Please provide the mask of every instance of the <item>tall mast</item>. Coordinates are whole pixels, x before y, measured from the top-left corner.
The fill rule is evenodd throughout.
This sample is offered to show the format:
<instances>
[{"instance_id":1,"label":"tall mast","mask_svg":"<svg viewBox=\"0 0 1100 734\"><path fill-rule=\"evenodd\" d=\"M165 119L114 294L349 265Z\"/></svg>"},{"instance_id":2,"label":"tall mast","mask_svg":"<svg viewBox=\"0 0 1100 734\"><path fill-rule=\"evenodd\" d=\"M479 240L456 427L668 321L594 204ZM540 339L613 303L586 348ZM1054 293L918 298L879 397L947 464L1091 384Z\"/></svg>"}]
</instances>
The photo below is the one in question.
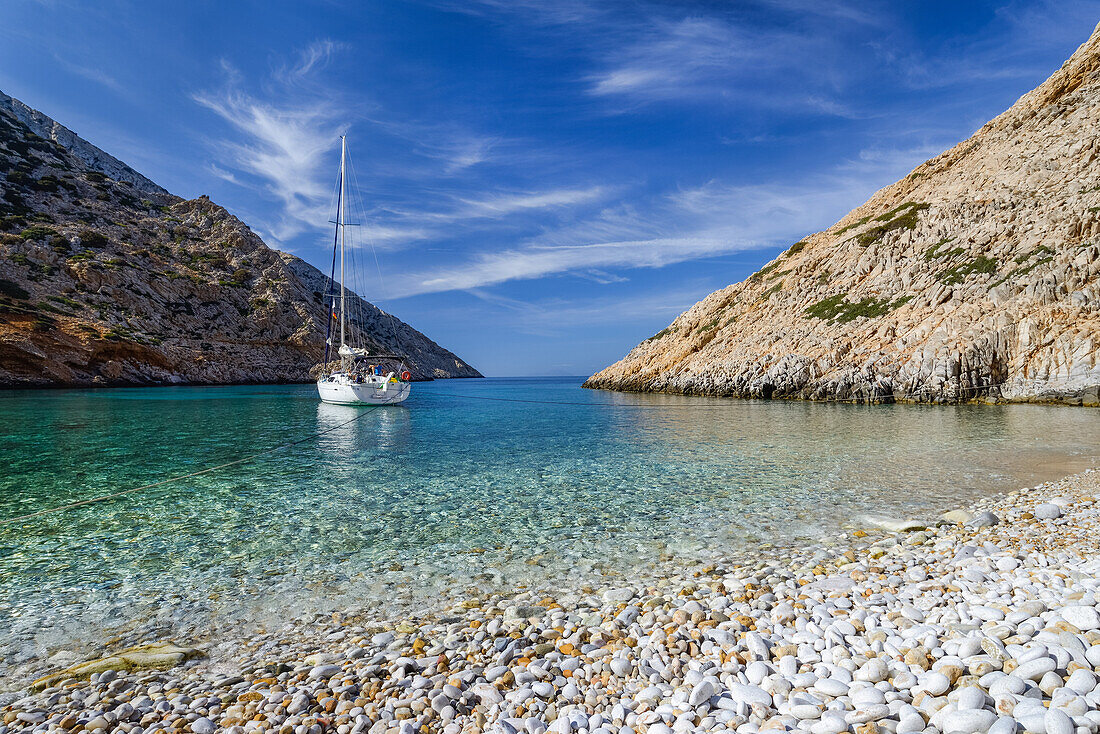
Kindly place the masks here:
<instances>
[{"instance_id":1,"label":"tall mast","mask_svg":"<svg viewBox=\"0 0 1100 734\"><path fill-rule=\"evenodd\" d=\"M340 206L337 218L340 235L340 338L341 346L345 345L345 240L346 218L346 177L345 173L346 155L346 136L341 136L342 144L340 174Z\"/></svg>"}]
</instances>

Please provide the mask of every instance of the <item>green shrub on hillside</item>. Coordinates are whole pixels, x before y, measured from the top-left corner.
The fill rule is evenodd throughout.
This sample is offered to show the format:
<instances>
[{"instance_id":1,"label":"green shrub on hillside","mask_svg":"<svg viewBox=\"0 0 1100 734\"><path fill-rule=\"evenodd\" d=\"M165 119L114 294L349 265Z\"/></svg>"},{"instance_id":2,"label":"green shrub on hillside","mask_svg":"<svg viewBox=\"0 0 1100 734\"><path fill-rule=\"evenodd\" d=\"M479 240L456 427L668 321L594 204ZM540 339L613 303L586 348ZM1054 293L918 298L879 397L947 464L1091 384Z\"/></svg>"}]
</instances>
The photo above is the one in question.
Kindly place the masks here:
<instances>
[{"instance_id":1,"label":"green shrub on hillside","mask_svg":"<svg viewBox=\"0 0 1100 734\"><path fill-rule=\"evenodd\" d=\"M850 230L861 226L867 223L872 217L868 215L863 217L855 222L844 227L836 231L834 234L838 236L845 233Z\"/></svg>"},{"instance_id":2,"label":"green shrub on hillside","mask_svg":"<svg viewBox=\"0 0 1100 734\"><path fill-rule=\"evenodd\" d=\"M69 298L62 296L50 295L47 299L68 307L73 310L81 310L84 308L84 304Z\"/></svg>"},{"instance_id":3,"label":"green shrub on hillside","mask_svg":"<svg viewBox=\"0 0 1100 734\"><path fill-rule=\"evenodd\" d=\"M8 230L13 229L22 229L27 223L26 217L19 215L10 215L0 218L0 229Z\"/></svg>"},{"instance_id":4,"label":"green shrub on hillside","mask_svg":"<svg viewBox=\"0 0 1100 734\"><path fill-rule=\"evenodd\" d=\"M781 263L778 260L765 266L755 273L751 275L749 279L754 282L760 281L763 277L779 267Z\"/></svg>"},{"instance_id":5,"label":"green shrub on hillside","mask_svg":"<svg viewBox=\"0 0 1100 734\"><path fill-rule=\"evenodd\" d=\"M996 272L998 264L995 259L984 256L978 256L972 260L942 271L938 277L941 282L950 285L961 283L970 275L989 274Z\"/></svg>"},{"instance_id":6,"label":"green shrub on hillside","mask_svg":"<svg viewBox=\"0 0 1100 734\"><path fill-rule=\"evenodd\" d=\"M94 248L99 248L106 247L109 243L108 238L100 232L89 229L83 229L77 232L83 246Z\"/></svg>"},{"instance_id":7,"label":"green shrub on hillside","mask_svg":"<svg viewBox=\"0 0 1100 734\"><path fill-rule=\"evenodd\" d=\"M51 317L44 313L38 313L33 323L33 327L35 331L46 332L54 330L57 326L57 321Z\"/></svg>"},{"instance_id":8,"label":"green shrub on hillside","mask_svg":"<svg viewBox=\"0 0 1100 734\"><path fill-rule=\"evenodd\" d=\"M643 341L647 342L660 339L675 331L676 331L676 327L668 327L648 338Z\"/></svg>"},{"instance_id":9,"label":"green shrub on hillside","mask_svg":"<svg viewBox=\"0 0 1100 734\"><path fill-rule=\"evenodd\" d=\"M17 300L28 300L31 296L27 291L17 284L11 281L4 279L0 279L0 296L11 298Z\"/></svg>"},{"instance_id":10,"label":"green shrub on hillside","mask_svg":"<svg viewBox=\"0 0 1100 734\"><path fill-rule=\"evenodd\" d=\"M889 232L901 229L910 230L916 227L918 221L919 213L929 208L929 204L909 202L877 218L880 222L889 217L885 223L874 227L856 236L857 243L866 248L882 239Z\"/></svg>"},{"instance_id":11,"label":"green shrub on hillside","mask_svg":"<svg viewBox=\"0 0 1100 734\"><path fill-rule=\"evenodd\" d=\"M70 315L68 311L57 307L51 304L43 302L39 302L34 305L40 311L44 311L61 315Z\"/></svg>"},{"instance_id":12,"label":"green shrub on hillside","mask_svg":"<svg viewBox=\"0 0 1100 734\"><path fill-rule=\"evenodd\" d=\"M59 185L59 181L56 176L51 175L47 175L40 178L31 186L38 191L54 193L58 191Z\"/></svg>"},{"instance_id":13,"label":"green shrub on hillside","mask_svg":"<svg viewBox=\"0 0 1100 734\"><path fill-rule=\"evenodd\" d=\"M940 248L954 240L956 238L945 238L926 249L923 255L924 260L928 260L953 257L964 252L963 248L955 248L941 251Z\"/></svg>"},{"instance_id":14,"label":"green shrub on hillside","mask_svg":"<svg viewBox=\"0 0 1100 734\"><path fill-rule=\"evenodd\" d=\"M881 221L885 222L894 219L897 215L906 210L915 208L919 210L927 209L930 205L911 201L906 202L883 214L875 217L876 221Z\"/></svg>"},{"instance_id":15,"label":"green shrub on hillside","mask_svg":"<svg viewBox=\"0 0 1100 734\"><path fill-rule=\"evenodd\" d=\"M1051 255L1055 254L1053 249L1045 245L1042 245L1031 251L1015 257L1014 260L1017 264L1022 264L1033 257L1040 255Z\"/></svg>"},{"instance_id":16,"label":"green shrub on hillside","mask_svg":"<svg viewBox=\"0 0 1100 734\"><path fill-rule=\"evenodd\" d=\"M52 228L37 225L26 228L18 235L24 240L33 240L44 239L58 233Z\"/></svg>"},{"instance_id":17,"label":"green shrub on hillside","mask_svg":"<svg viewBox=\"0 0 1100 734\"><path fill-rule=\"evenodd\" d=\"M804 311L808 316L836 323L846 323L860 317L869 318L875 318L883 315L907 302L912 297L904 297L895 301L870 297L853 302L846 301L846 294L838 294L826 298L808 307Z\"/></svg>"}]
</instances>

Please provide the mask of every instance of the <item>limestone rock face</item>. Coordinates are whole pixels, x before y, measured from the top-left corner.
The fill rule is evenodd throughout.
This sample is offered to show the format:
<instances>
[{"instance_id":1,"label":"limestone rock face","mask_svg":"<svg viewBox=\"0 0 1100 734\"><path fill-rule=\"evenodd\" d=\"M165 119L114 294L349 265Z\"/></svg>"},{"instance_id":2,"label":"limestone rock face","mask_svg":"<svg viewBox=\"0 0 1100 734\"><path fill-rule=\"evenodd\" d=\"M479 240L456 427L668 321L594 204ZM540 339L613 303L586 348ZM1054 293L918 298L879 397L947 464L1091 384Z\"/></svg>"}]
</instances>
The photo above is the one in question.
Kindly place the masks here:
<instances>
[{"instance_id":1,"label":"limestone rock face","mask_svg":"<svg viewBox=\"0 0 1100 734\"><path fill-rule=\"evenodd\" d=\"M134 188L145 193L168 194L166 190L117 159L79 137L75 133L51 118L19 101L0 92L0 114L18 120L39 137L56 142L82 163L89 170L103 174L113 180L130 184Z\"/></svg>"},{"instance_id":2,"label":"limestone rock face","mask_svg":"<svg viewBox=\"0 0 1100 734\"><path fill-rule=\"evenodd\" d=\"M1057 72L966 141L917 167L905 178L879 192L832 227L800 241L748 279L709 295L616 363L589 378L586 387L689 394L829 400L954 402L971 400L1050 401L1097 405L1100 383L1100 39L1100 27Z\"/></svg>"},{"instance_id":3,"label":"limestone rock face","mask_svg":"<svg viewBox=\"0 0 1100 734\"><path fill-rule=\"evenodd\" d=\"M187 201L176 197L44 115L0 93L0 385L17 386L262 383L308 381L310 369L322 359L328 313L321 299L327 288L326 275L296 257L270 249L244 223L205 197ZM353 295L350 303L372 351L404 354L415 378L478 377L480 373L418 331Z\"/></svg>"}]
</instances>

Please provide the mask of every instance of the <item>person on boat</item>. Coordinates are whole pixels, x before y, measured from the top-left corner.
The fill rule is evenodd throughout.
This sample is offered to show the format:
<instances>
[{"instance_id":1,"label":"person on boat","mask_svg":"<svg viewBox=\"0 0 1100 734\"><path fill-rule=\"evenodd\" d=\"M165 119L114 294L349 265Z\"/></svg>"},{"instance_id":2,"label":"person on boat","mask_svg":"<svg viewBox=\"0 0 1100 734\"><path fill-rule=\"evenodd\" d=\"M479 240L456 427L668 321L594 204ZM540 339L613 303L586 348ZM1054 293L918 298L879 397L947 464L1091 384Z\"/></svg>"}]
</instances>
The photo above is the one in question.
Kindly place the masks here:
<instances>
[{"instance_id":1,"label":"person on boat","mask_svg":"<svg viewBox=\"0 0 1100 734\"><path fill-rule=\"evenodd\" d=\"M382 366L380 365L375 365L373 368L373 374L376 376L382 376L383 372Z\"/></svg>"}]
</instances>

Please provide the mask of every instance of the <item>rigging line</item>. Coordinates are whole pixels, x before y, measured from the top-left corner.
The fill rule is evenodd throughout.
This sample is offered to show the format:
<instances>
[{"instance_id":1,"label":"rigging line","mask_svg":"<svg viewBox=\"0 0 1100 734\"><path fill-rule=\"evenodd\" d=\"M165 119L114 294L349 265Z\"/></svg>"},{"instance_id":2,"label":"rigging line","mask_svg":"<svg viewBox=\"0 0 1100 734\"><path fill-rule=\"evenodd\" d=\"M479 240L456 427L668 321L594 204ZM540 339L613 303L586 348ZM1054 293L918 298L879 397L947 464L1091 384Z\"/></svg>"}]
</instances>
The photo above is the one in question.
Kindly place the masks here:
<instances>
[{"instance_id":1,"label":"rigging line","mask_svg":"<svg viewBox=\"0 0 1100 734\"><path fill-rule=\"evenodd\" d=\"M355 347L366 347L369 338L364 311L364 297L365 285L362 281L358 252L361 245L358 235L359 230L355 230L356 236L350 239L350 248L348 252L353 294L351 309L357 326ZM360 206L360 195L353 157L350 148L346 154L346 173L348 181L346 204L351 217L357 227L363 224L364 220Z\"/></svg>"},{"instance_id":2,"label":"rigging line","mask_svg":"<svg viewBox=\"0 0 1100 734\"><path fill-rule=\"evenodd\" d=\"M369 229L364 230L364 236L371 250L376 268L378 279L380 301L385 299L384 294L384 282L376 247ZM381 315L388 318L394 340L394 351L401 353L401 343L396 323L396 317L378 308ZM362 190L359 187L356 170L349 162L349 168L356 193ZM365 207L363 207L361 215L365 222ZM401 365L404 366L404 360Z\"/></svg>"},{"instance_id":3,"label":"rigging line","mask_svg":"<svg viewBox=\"0 0 1100 734\"><path fill-rule=\"evenodd\" d=\"M335 310L335 276L337 253L337 248L339 240L339 212L337 215L337 223L335 229L332 262L329 280L325 295L322 299L322 306L325 311L326 332L325 337L324 360L323 364L327 367L329 360ZM337 213L341 205L341 176L338 175L334 195Z\"/></svg>"},{"instance_id":4,"label":"rigging line","mask_svg":"<svg viewBox=\"0 0 1100 734\"><path fill-rule=\"evenodd\" d=\"M313 433L303 438L276 446L226 463L151 483L88 499L65 504L20 516L0 520L0 526L18 522L83 506L104 502L129 494L162 486L186 479L200 476L222 469L246 463L280 450L292 447L352 424L374 410L393 403L388 401L363 408L360 413L350 420Z\"/></svg>"}]
</instances>

